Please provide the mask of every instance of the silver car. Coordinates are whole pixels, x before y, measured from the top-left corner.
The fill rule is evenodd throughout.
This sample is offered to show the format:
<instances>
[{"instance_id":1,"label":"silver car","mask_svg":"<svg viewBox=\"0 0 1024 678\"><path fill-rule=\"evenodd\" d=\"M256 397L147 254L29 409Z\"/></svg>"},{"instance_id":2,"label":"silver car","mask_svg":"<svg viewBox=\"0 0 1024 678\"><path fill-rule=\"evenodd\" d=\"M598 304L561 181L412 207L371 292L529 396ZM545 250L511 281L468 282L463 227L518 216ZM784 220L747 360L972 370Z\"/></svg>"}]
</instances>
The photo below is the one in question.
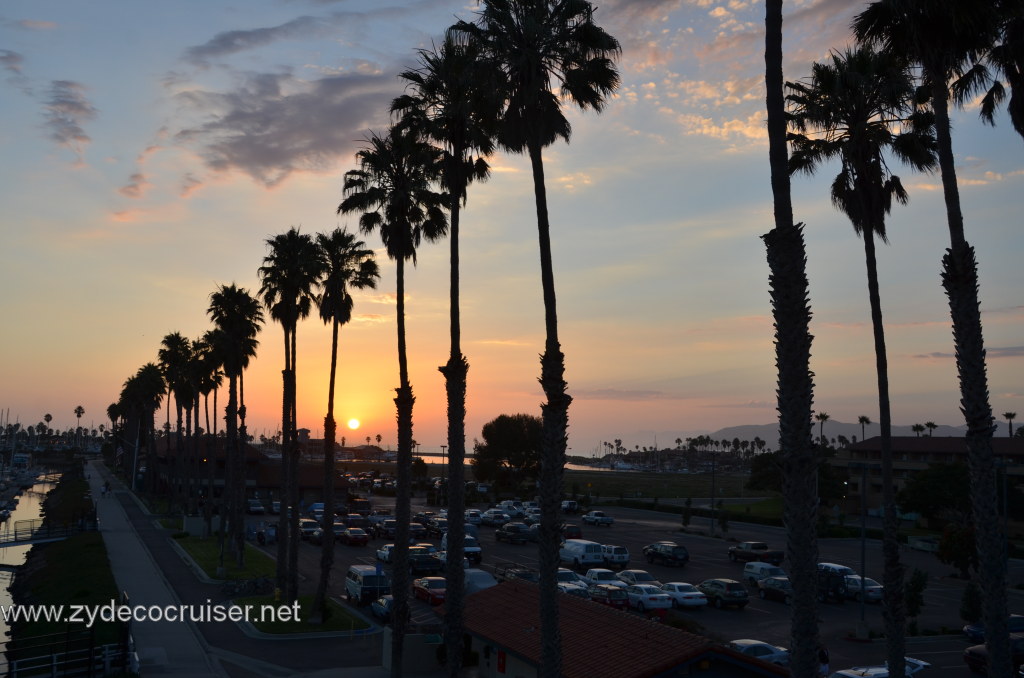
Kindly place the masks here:
<instances>
[{"instance_id":1,"label":"silver car","mask_svg":"<svg viewBox=\"0 0 1024 678\"><path fill-rule=\"evenodd\" d=\"M845 576L846 597L859 601L863 598L864 602L881 602L883 595L883 586L873 579L867 578L863 578L859 575L849 575Z\"/></svg>"}]
</instances>

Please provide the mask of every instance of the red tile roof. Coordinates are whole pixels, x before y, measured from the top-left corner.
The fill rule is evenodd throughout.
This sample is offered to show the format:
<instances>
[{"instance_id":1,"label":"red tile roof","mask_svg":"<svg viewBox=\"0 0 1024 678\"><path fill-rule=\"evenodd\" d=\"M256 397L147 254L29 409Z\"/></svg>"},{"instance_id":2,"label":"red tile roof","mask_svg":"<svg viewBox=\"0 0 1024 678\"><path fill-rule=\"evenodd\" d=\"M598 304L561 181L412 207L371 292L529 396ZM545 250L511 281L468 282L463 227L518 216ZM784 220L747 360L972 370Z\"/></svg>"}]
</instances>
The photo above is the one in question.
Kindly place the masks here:
<instances>
[{"instance_id":1,"label":"red tile roof","mask_svg":"<svg viewBox=\"0 0 1024 678\"><path fill-rule=\"evenodd\" d=\"M563 678L639 678L656 675L695 658L714 647L709 639L570 595L559 595ZM466 597L465 626L468 631L535 665L540 665L541 637L539 607L539 587L528 582L510 581Z\"/></svg>"}]
</instances>

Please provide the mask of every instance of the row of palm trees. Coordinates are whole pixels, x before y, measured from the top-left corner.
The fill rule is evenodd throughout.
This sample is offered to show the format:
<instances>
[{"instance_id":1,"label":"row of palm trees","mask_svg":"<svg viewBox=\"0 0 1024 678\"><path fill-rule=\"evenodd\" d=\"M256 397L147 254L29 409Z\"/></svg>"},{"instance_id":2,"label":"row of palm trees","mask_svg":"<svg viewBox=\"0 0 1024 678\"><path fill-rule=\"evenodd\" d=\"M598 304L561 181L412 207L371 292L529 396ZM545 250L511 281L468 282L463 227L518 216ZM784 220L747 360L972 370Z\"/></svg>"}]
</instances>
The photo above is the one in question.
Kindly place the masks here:
<instances>
[{"instance_id":1,"label":"row of palm trees","mask_svg":"<svg viewBox=\"0 0 1024 678\"><path fill-rule=\"evenodd\" d=\"M981 563L991 675L1008 675L1011 671L1005 600L1005 541L995 517L996 493L992 443L994 420L989 400L978 296L977 263L965 235L954 165L948 108L985 91L980 112L989 123L1006 94L996 76L1021 86L1024 13L1019 2L992 0L970 3L957 0L879 0L868 5L852 24L858 45L815 66L805 81L784 83L782 76L782 1L770 0L766 6L766 74L769 139L776 226L766 237L776 326L781 444L784 454L784 488L794 590L793 671L796 676L813 676L816 635L813 622L815 492L810 471L814 461L809 426L814 387L809 366L810 333L802 226L793 222L789 183L791 173L814 173L825 160L838 159L842 167L831 187L831 201L846 214L864 243L876 360L882 452L886 629L890 676L903 677L903 568L899 560L896 505L892 474L891 425L886 354L876 266L875 237L886 241L885 218L895 203L907 203L908 194L885 160L890 155L918 171L941 171L951 244L943 261L943 284L950 303L972 481L973 514ZM1015 129L1024 136L1024 98L1015 87L1008 106ZM822 431L828 416L819 412Z\"/></svg>"}]
</instances>

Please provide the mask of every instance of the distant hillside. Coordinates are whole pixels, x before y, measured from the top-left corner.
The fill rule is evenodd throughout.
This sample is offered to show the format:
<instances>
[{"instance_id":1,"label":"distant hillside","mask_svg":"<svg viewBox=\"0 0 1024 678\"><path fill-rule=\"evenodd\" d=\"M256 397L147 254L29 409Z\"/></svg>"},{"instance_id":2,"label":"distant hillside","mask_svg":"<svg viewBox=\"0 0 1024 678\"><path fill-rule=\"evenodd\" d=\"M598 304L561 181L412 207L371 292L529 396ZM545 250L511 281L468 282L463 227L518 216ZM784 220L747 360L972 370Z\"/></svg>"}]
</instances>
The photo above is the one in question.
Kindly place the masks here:
<instances>
[{"instance_id":1,"label":"distant hillside","mask_svg":"<svg viewBox=\"0 0 1024 678\"><path fill-rule=\"evenodd\" d=\"M758 437L766 441L769 448L776 449L779 435L777 421L770 424L756 425L742 425L724 428L708 435L714 440L732 439L749 440ZM855 437L858 441L862 439L861 427L860 423L846 423L834 420L830 420L824 423L824 434L831 439L842 435L851 440ZM966 430L966 426L957 426L939 425L933 432L934 437L962 437ZM892 425L892 436L915 436L912 425ZM871 438L880 435L880 425L876 422L864 427L864 438ZM813 428L813 436L818 437L820 423L815 421ZM927 431L921 435L928 435Z\"/></svg>"}]
</instances>

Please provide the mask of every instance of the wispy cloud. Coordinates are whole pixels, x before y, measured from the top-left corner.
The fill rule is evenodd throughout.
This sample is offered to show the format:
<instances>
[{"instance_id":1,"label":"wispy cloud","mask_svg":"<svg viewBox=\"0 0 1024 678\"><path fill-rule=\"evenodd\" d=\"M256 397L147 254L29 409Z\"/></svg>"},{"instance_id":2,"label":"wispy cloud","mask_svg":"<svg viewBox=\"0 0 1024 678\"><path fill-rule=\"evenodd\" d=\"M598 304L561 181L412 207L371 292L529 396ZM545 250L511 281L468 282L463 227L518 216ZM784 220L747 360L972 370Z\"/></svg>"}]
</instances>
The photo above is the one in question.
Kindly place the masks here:
<instances>
[{"instance_id":1,"label":"wispy cloud","mask_svg":"<svg viewBox=\"0 0 1024 678\"><path fill-rule=\"evenodd\" d=\"M241 171L269 188L277 185L295 171L325 171L333 168L340 158L351 156L367 128L385 122L388 102L399 92L393 74L368 75L351 73L309 81L301 80L290 75L265 73L246 76L235 90L223 93L200 90L185 91L176 96L206 122L179 130L174 137L177 142L195 150L214 172Z\"/></svg>"},{"instance_id":2,"label":"wispy cloud","mask_svg":"<svg viewBox=\"0 0 1024 678\"><path fill-rule=\"evenodd\" d=\"M69 148L80 156L82 147L92 141L82 126L87 122L95 118L97 111L85 96L86 87L76 82L67 80L52 81L45 106L46 114L46 126L50 131L50 137L60 145Z\"/></svg>"},{"instance_id":3,"label":"wispy cloud","mask_svg":"<svg viewBox=\"0 0 1024 678\"><path fill-rule=\"evenodd\" d=\"M244 51L262 47L283 39L308 39L316 36L325 35L334 30L336 20L321 17L301 16L278 26L244 30L236 30L219 33L206 43L188 48L183 58L188 62L199 67L209 67L210 60Z\"/></svg>"},{"instance_id":4,"label":"wispy cloud","mask_svg":"<svg viewBox=\"0 0 1024 678\"><path fill-rule=\"evenodd\" d=\"M126 197L135 199L143 196L147 188L151 186L144 174L140 173L134 173L129 177L129 182L117 190L120 194Z\"/></svg>"},{"instance_id":5,"label":"wispy cloud","mask_svg":"<svg viewBox=\"0 0 1024 678\"><path fill-rule=\"evenodd\" d=\"M637 401L666 400L680 400L685 398L660 391L652 390L628 390L605 388L603 389L573 389L572 393L573 399L588 400Z\"/></svg>"},{"instance_id":6,"label":"wispy cloud","mask_svg":"<svg viewBox=\"0 0 1024 678\"><path fill-rule=\"evenodd\" d=\"M1024 356L1024 346L1015 346L1013 347L1008 347L986 348L986 357L995 359L1002 358L1012 358ZM947 352L932 352L924 354L917 354L912 357L919 359L955 359L955 354Z\"/></svg>"},{"instance_id":7,"label":"wispy cloud","mask_svg":"<svg viewBox=\"0 0 1024 678\"><path fill-rule=\"evenodd\" d=\"M4 49L6 50L0 50L0 66L9 71L16 74L21 75L22 71L22 66L24 59L22 55L13 51Z\"/></svg>"},{"instance_id":8,"label":"wispy cloud","mask_svg":"<svg viewBox=\"0 0 1024 678\"><path fill-rule=\"evenodd\" d=\"M56 29L58 25L54 22L50 21L33 20L27 19L12 22L8 22L8 25L27 30L34 31L46 31Z\"/></svg>"}]
</instances>

